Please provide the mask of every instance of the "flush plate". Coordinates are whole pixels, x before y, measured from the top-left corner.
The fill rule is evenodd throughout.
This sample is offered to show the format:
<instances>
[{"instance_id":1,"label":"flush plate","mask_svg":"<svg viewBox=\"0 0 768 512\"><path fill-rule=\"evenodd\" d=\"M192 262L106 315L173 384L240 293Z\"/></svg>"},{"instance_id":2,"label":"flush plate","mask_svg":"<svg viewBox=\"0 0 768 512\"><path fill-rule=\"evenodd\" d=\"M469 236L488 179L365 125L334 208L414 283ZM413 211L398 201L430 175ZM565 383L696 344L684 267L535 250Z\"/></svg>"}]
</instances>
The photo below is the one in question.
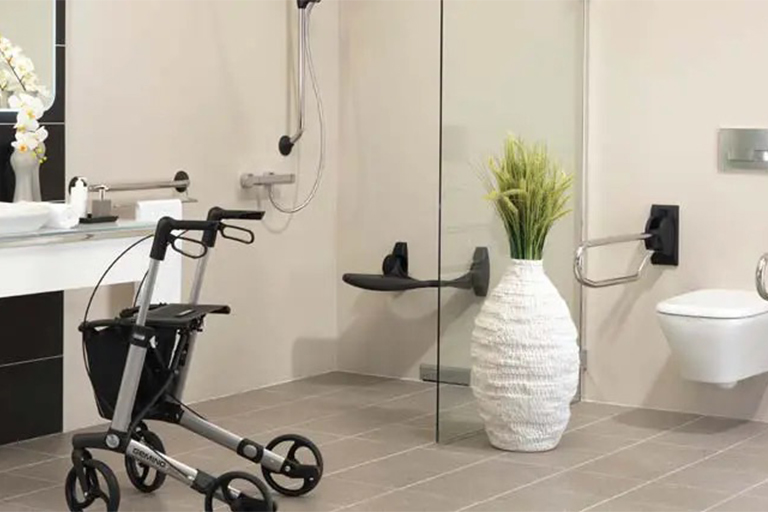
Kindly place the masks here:
<instances>
[{"instance_id":1,"label":"flush plate","mask_svg":"<svg viewBox=\"0 0 768 512\"><path fill-rule=\"evenodd\" d=\"M723 128L719 133L719 170L724 171L753 170L768 171L768 129Z\"/></svg>"}]
</instances>

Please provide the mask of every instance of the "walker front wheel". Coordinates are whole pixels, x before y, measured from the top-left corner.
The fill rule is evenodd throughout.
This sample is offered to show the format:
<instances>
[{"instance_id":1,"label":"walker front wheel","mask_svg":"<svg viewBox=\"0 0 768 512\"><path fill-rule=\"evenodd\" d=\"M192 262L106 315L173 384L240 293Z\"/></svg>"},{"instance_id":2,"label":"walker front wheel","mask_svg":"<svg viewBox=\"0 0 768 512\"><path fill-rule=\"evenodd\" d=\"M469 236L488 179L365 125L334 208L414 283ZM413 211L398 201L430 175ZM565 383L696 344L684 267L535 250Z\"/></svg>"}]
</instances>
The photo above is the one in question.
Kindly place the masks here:
<instances>
[{"instance_id":1,"label":"walker front wheel","mask_svg":"<svg viewBox=\"0 0 768 512\"><path fill-rule=\"evenodd\" d=\"M82 462L86 482L85 489L78 480L76 469L73 467L67 475L64 489L66 502L69 510L73 512L82 512L98 501L104 501L107 512L117 512L120 502L120 488L116 477L111 469L103 462L93 459L87 459Z\"/></svg>"}]
</instances>

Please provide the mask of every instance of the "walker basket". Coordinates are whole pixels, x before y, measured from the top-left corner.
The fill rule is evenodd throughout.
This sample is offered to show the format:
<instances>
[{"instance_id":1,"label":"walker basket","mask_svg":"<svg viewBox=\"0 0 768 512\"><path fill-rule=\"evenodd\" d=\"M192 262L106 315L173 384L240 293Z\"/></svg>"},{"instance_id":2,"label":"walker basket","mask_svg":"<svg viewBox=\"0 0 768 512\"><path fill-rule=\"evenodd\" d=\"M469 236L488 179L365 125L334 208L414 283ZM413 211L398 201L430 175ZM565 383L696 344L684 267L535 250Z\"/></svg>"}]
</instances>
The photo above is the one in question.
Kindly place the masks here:
<instances>
[{"instance_id":1,"label":"walker basket","mask_svg":"<svg viewBox=\"0 0 768 512\"><path fill-rule=\"evenodd\" d=\"M154 330L154 346L148 347L133 410L132 418L148 407L147 414L141 419L154 419L157 404L162 402L160 393L183 359L190 333L201 329L206 314L229 314L229 308L225 306L213 306L181 304L153 305L147 319L147 326ZM116 405L128 352L130 347L131 334L135 320L136 307L122 312L118 318L85 322L80 326L91 380L99 413L104 419L111 420ZM172 382L168 389L173 390Z\"/></svg>"}]
</instances>

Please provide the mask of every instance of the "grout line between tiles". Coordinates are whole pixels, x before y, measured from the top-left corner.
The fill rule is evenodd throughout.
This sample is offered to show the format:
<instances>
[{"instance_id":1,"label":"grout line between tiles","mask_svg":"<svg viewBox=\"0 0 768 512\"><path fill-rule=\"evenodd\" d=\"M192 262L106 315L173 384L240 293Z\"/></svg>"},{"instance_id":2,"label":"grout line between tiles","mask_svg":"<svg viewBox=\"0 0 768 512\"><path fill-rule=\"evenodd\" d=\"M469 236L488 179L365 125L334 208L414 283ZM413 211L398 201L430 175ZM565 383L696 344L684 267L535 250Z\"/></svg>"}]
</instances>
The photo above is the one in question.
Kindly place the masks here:
<instances>
[{"instance_id":1,"label":"grout line between tiles","mask_svg":"<svg viewBox=\"0 0 768 512\"><path fill-rule=\"evenodd\" d=\"M471 504L461 508L456 512L461 512L485 503L487 503L523 489L578 469L591 463L616 454L650 441L667 433L672 429L666 429L647 438L635 442L605 454L601 455L560 471L528 483ZM696 422L705 417L699 416L674 428L680 428Z\"/></svg>"},{"instance_id":2,"label":"grout line between tiles","mask_svg":"<svg viewBox=\"0 0 768 512\"><path fill-rule=\"evenodd\" d=\"M745 495L756 488L761 486L768 482L768 478L763 480L739 492L729 496L722 500L701 511L704 512L708 512L738 497Z\"/></svg>"},{"instance_id":3,"label":"grout line between tiles","mask_svg":"<svg viewBox=\"0 0 768 512\"><path fill-rule=\"evenodd\" d=\"M755 438L763 435L767 432L763 430L737 442L690 463L686 464L636 486L616 495L596 503L582 510L581 512L586 512L615 499L619 498L675 474L722 454Z\"/></svg>"}]
</instances>

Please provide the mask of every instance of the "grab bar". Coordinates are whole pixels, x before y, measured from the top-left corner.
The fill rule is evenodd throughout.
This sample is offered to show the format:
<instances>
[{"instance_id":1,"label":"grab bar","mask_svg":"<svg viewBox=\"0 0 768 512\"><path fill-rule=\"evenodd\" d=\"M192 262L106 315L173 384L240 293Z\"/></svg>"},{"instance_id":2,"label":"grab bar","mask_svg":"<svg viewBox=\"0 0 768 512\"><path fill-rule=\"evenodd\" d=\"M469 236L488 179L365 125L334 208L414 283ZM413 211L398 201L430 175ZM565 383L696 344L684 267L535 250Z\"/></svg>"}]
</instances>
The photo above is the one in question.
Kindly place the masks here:
<instances>
[{"instance_id":1,"label":"grab bar","mask_svg":"<svg viewBox=\"0 0 768 512\"><path fill-rule=\"evenodd\" d=\"M758 262L756 270L756 284L757 290L761 298L768 301L768 292L765 286L765 272L768 265L768 253L762 255Z\"/></svg>"},{"instance_id":2,"label":"grab bar","mask_svg":"<svg viewBox=\"0 0 768 512\"><path fill-rule=\"evenodd\" d=\"M102 199L106 192L120 192L149 190L174 189L181 193L186 192L191 183L189 175L183 171L178 171L172 181L133 182L135 183L115 183L109 184L105 183L99 184L89 185L87 189L91 192L99 192Z\"/></svg>"},{"instance_id":3,"label":"grab bar","mask_svg":"<svg viewBox=\"0 0 768 512\"><path fill-rule=\"evenodd\" d=\"M642 260L637 270L633 273L628 275L600 280L594 280L590 279L584 275L584 257L588 248L638 241L644 241L654 236L645 232L640 234L626 235L602 238L588 241L578 247L575 258L574 267L575 276L578 282L585 286L592 288L600 288L633 282L639 279L652 254L652 251L648 251Z\"/></svg>"},{"instance_id":4,"label":"grab bar","mask_svg":"<svg viewBox=\"0 0 768 512\"><path fill-rule=\"evenodd\" d=\"M601 288L634 282L640 279L649 261L653 264L678 266L679 236L679 207L675 205L653 205L644 233L608 237L586 241L576 249L574 261L574 274L576 279L580 284L589 288ZM594 280L587 277L584 270L584 262L587 250L594 247L641 241L645 244L647 251L636 271L631 274L600 280Z\"/></svg>"}]
</instances>

